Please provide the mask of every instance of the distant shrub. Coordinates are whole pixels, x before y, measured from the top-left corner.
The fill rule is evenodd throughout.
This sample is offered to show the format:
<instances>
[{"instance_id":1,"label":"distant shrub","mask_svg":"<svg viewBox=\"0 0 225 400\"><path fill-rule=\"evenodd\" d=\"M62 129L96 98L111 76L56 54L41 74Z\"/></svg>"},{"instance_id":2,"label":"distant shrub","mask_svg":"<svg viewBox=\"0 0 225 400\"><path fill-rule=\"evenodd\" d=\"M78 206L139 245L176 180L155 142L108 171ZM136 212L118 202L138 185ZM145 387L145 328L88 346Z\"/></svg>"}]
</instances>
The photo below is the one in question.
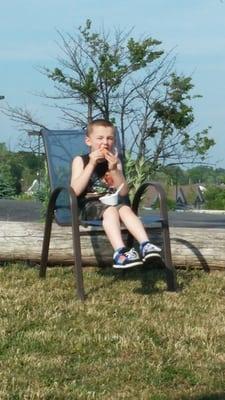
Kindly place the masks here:
<instances>
[{"instance_id":1,"label":"distant shrub","mask_svg":"<svg viewBox=\"0 0 225 400\"><path fill-rule=\"evenodd\" d=\"M217 186L212 186L208 187L204 194L205 200L205 207L208 209L212 209L225 210L225 188Z\"/></svg>"}]
</instances>

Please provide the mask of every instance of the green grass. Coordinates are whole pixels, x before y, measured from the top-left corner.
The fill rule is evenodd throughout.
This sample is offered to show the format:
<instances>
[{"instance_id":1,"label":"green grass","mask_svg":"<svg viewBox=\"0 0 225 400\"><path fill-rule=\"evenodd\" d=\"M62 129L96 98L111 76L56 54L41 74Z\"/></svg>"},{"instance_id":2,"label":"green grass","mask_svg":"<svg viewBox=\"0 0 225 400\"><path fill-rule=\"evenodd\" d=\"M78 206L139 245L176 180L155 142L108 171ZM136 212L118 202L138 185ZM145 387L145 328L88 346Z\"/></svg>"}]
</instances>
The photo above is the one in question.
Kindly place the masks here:
<instances>
[{"instance_id":1,"label":"green grass","mask_svg":"<svg viewBox=\"0 0 225 400\"><path fill-rule=\"evenodd\" d=\"M128 271L124 277L110 269L105 270L85 269L84 275L85 285L88 297L84 305L75 298L73 274L71 268L49 268L46 280L39 280L37 270L23 265L8 265L0 268L0 399L18 400L23 399L75 400L80 399L127 399L176 400L225 399L225 275L221 273L206 274L202 271L178 271L178 281L181 289L177 294L167 292L163 271Z\"/></svg>"}]
</instances>

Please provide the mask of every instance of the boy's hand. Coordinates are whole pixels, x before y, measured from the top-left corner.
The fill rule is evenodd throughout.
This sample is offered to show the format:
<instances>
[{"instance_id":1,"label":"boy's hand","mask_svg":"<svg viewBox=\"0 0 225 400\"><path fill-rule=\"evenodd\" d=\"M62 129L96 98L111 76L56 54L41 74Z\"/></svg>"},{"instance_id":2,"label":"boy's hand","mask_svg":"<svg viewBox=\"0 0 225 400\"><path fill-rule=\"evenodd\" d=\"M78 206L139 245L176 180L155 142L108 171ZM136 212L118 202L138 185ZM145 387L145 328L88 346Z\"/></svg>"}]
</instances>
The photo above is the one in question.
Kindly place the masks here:
<instances>
[{"instance_id":1,"label":"boy's hand","mask_svg":"<svg viewBox=\"0 0 225 400\"><path fill-rule=\"evenodd\" d=\"M105 160L109 161L108 162L108 166L109 170L115 170L117 169L118 159L118 153L114 154L112 153L107 149L103 147L100 148L90 153L89 154L89 158L90 162L94 167L99 163L100 163Z\"/></svg>"},{"instance_id":2,"label":"boy's hand","mask_svg":"<svg viewBox=\"0 0 225 400\"><path fill-rule=\"evenodd\" d=\"M104 146L101 146L100 149L101 152L103 157L105 158L106 155L108 151Z\"/></svg>"},{"instance_id":3,"label":"boy's hand","mask_svg":"<svg viewBox=\"0 0 225 400\"><path fill-rule=\"evenodd\" d=\"M93 166L97 166L96 165L104 160L104 157L101 150L99 149L94 151L90 153L89 154L89 158L90 162Z\"/></svg>"},{"instance_id":4,"label":"boy's hand","mask_svg":"<svg viewBox=\"0 0 225 400\"><path fill-rule=\"evenodd\" d=\"M108 166L109 170L115 170L117 168L118 160L118 153L116 149L116 153L114 153L110 152L107 148L104 147L104 145L101 145L100 150L103 158L108 161Z\"/></svg>"},{"instance_id":5,"label":"boy's hand","mask_svg":"<svg viewBox=\"0 0 225 400\"><path fill-rule=\"evenodd\" d=\"M105 158L108 162L108 167L109 171L111 170L115 170L117 169L118 161L118 155L112 153L107 150L105 153Z\"/></svg>"}]
</instances>

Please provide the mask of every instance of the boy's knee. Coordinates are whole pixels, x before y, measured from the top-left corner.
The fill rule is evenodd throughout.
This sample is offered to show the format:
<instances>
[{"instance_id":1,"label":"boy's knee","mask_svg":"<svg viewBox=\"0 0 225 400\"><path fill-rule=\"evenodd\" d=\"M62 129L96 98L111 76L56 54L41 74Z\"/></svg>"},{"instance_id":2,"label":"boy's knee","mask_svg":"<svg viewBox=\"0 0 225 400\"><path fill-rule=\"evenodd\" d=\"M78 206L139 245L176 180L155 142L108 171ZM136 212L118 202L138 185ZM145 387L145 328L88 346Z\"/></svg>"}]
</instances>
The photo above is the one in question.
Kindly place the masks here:
<instances>
[{"instance_id":1,"label":"boy's knee","mask_svg":"<svg viewBox=\"0 0 225 400\"><path fill-rule=\"evenodd\" d=\"M119 214L122 215L124 213L133 213L133 212L130 206L126 205L122 205L119 209Z\"/></svg>"},{"instance_id":2,"label":"boy's knee","mask_svg":"<svg viewBox=\"0 0 225 400\"><path fill-rule=\"evenodd\" d=\"M111 207L107 207L107 208L103 213L103 221L109 217L114 216L117 214L118 214L118 210L114 207L110 206Z\"/></svg>"}]
</instances>

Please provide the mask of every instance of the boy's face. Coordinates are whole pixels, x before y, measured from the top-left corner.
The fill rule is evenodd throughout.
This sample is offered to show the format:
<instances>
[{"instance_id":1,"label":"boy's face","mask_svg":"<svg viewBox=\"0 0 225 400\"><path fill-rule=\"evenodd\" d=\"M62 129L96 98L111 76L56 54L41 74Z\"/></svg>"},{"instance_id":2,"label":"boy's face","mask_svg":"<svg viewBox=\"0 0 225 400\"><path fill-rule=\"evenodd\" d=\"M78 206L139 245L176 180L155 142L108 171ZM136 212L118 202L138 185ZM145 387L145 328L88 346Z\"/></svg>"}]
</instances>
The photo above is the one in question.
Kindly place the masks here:
<instances>
[{"instance_id":1,"label":"boy's face","mask_svg":"<svg viewBox=\"0 0 225 400\"><path fill-rule=\"evenodd\" d=\"M94 126L96 127L93 127L91 132L85 139L86 144L91 148L91 152L99 149L104 148L110 151L114 150L113 149L113 146L115 142L115 138L114 129L110 127L98 126Z\"/></svg>"}]
</instances>

